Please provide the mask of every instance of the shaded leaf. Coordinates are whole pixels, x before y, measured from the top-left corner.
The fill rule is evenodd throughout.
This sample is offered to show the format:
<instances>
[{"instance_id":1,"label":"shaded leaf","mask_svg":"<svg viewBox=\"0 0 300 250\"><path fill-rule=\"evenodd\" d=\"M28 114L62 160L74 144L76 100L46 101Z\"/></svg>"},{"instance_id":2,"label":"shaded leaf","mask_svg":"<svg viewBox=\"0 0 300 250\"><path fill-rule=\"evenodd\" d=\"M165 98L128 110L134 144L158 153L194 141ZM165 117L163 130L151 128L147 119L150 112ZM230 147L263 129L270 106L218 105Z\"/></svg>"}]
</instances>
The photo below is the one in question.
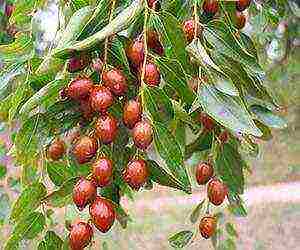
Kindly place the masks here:
<instances>
[{"instance_id":1,"label":"shaded leaf","mask_svg":"<svg viewBox=\"0 0 300 250\"><path fill-rule=\"evenodd\" d=\"M122 207L123 206L117 205L119 206L116 206L117 219L123 229L127 228L127 226L128 222L132 221L130 217Z\"/></svg>"},{"instance_id":2,"label":"shaded leaf","mask_svg":"<svg viewBox=\"0 0 300 250\"><path fill-rule=\"evenodd\" d=\"M70 168L66 162L62 161L46 161L47 172L49 177L54 184L58 186L62 185L65 181L66 180L76 175L76 173L75 169Z\"/></svg>"},{"instance_id":3,"label":"shaded leaf","mask_svg":"<svg viewBox=\"0 0 300 250\"><path fill-rule=\"evenodd\" d=\"M231 214L238 217L245 217L247 216L247 212L245 206L244 208L244 203L241 197L237 194L235 194L231 192L229 192L228 196L229 204L228 208Z\"/></svg>"},{"instance_id":4,"label":"shaded leaf","mask_svg":"<svg viewBox=\"0 0 300 250\"><path fill-rule=\"evenodd\" d=\"M213 136L212 132L208 133L204 132L202 132L197 139L193 142L186 146L185 153L185 159L187 159L191 157L194 152L207 150L210 149L212 144Z\"/></svg>"},{"instance_id":5,"label":"shaded leaf","mask_svg":"<svg viewBox=\"0 0 300 250\"><path fill-rule=\"evenodd\" d=\"M193 210L190 216L190 222L194 224L195 223L197 222L201 214L202 209L205 202L205 199L201 201Z\"/></svg>"},{"instance_id":6,"label":"shaded leaf","mask_svg":"<svg viewBox=\"0 0 300 250\"><path fill-rule=\"evenodd\" d=\"M191 240L193 236L193 232L191 231L182 231L172 236L168 239L170 244L173 248L182 248L186 246Z\"/></svg>"},{"instance_id":7,"label":"shaded leaf","mask_svg":"<svg viewBox=\"0 0 300 250\"><path fill-rule=\"evenodd\" d=\"M61 250L63 245L63 240L53 231L47 231L47 232L43 240L43 241L40 242L38 246L38 250Z\"/></svg>"}]
</instances>

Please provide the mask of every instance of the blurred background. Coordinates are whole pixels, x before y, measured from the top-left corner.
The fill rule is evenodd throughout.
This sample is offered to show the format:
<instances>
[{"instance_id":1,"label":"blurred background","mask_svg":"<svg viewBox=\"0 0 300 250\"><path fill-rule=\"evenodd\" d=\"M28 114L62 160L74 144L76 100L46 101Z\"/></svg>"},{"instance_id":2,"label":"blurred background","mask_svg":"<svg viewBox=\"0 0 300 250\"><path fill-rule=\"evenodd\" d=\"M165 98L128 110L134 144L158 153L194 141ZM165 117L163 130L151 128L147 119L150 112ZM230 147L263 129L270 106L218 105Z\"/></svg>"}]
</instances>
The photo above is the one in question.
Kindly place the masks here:
<instances>
[{"instance_id":1,"label":"blurred background","mask_svg":"<svg viewBox=\"0 0 300 250\"><path fill-rule=\"evenodd\" d=\"M244 197L248 210L248 216L244 218L231 218L226 212L226 204L219 210L224 212L224 221L229 221L236 225L237 236L236 247L232 246L227 249L264 250L281 250L285 249L294 250L300 249L300 100L300 11L296 1L290 1L293 15L276 22L276 12L270 15L260 14L254 16L249 19L244 31L254 38L261 62L267 74L265 82L282 107L280 111L288 121L288 125L284 130L273 130L273 139L267 142L260 141L259 153L250 159L251 173L247 177L247 190ZM160 250L171 249L168 243L168 237L178 231L186 229L193 230L193 226L189 223L188 218L192 210L201 200L205 194L205 190L194 185L193 196L189 196L177 191L155 186L151 192L146 190L137 193L134 201L123 200L123 204L133 220L128 226L127 230L123 230L117 222L111 231L105 235L97 234L92 249L153 250ZM20 191L20 171L13 163L9 155L11 140L15 135L4 124L0 124L0 250L11 229L8 223L9 210ZM54 1L49 3L45 9L38 11L35 16L33 26L37 36L36 49L41 52L52 43L58 23L58 8ZM53 217L51 224L54 230L62 236L66 234L62 224L65 219L73 220L80 217L87 218L87 211L80 215L72 205L63 210L57 212ZM211 242L198 237L187 249L213 249ZM22 249L36 249L36 244L23 241ZM187 163L191 172L196 161L192 160ZM0 9L6 8L4 1L0 0ZM0 37L1 42L8 42L10 38ZM266 25L269 18L274 21L272 25Z\"/></svg>"}]
</instances>

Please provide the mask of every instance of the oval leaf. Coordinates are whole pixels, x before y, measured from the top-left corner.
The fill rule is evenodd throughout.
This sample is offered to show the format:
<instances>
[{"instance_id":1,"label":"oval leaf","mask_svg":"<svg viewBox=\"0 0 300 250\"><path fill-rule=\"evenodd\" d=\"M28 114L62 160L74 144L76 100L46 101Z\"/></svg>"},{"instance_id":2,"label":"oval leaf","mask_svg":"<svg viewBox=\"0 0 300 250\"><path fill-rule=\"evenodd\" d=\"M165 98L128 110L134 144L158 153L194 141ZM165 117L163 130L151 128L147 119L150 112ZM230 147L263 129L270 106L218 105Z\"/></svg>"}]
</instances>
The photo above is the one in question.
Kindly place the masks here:
<instances>
[{"instance_id":1,"label":"oval leaf","mask_svg":"<svg viewBox=\"0 0 300 250\"><path fill-rule=\"evenodd\" d=\"M181 231L170 237L169 240L170 245L174 248L182 248L186 246L191 240L193 236L193 232L191 231Z\"/></svg>"},{"instance_id":2,"label":"oval leaf","mask_svg":"<svg viewBox=\"0 0 300 250\"><path fill-rule=\"evenodd\" d=\"M190 220L192 224L193 222L193 224L197 222L201 214L202 209L205 202L205 199L203 200L195 207L190 216Z\"/></svg>"}]
</instances>

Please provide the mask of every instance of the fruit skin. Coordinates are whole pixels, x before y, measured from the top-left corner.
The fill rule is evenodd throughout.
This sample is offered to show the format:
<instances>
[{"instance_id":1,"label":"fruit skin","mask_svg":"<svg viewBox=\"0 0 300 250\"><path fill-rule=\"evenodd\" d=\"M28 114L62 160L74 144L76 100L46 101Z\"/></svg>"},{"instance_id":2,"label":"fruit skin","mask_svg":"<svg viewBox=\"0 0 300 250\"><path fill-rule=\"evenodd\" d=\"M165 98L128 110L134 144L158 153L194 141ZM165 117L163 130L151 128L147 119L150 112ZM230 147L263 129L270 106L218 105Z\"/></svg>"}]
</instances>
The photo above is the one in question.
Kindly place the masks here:
<instances>
[{"instance_id":1,"label":"fruit skin","mask_svg":"<svg viewBox=\"0 0 300 250\"><path fill-rule=\"evenodd\" d=\"M135 190L139 190L146 182L148 178L149 175L146 162L144 160L140 159L138 160L133 160L128 163L123 173L123 178L126 183L133 189Z\"/></svg>"},{"instance_id":2,"label":"fruit skin","mask_svg":"<svg viewBox=\"0 0 300 250\"><path fill-rule=\"evenodd\" d=\"M210 202L216 206L218 206L222 204L228 192L226 185L218 179L216 178L214 178L208 183L207 190L208 197Z\"/></svg>"},{"instance_id":3,"label":"fruit skin","mask_svg":"<svg viewBox=\"0 0 300 250\"><path fill-rule=\"evenodd\" d=\"M99 73L101 73L103 68L103 63L101 59L99 58L95 58L94 60L93 58L92 66L91 66L93 70Z\"/></svg>"},{"instance_id":4,"label":"fruit skin","mask_svg":"<svg viewBox=\"0 0 300 250\"><path fill-rule=\"evenodd\" d=\"M203 8L204 12L208 15L213 16L219 11L219 4L217 0L205 0L203 4Z\"/></svg>"},{"instance_id":5,"label":"fruit skin","mask_svg":"<svg viewBox=\"0 0 300 250\"><path fill-rule=\"evenodd\" d=\"M92 221L96 228L102 232L102 233L106 233L112 226L115 220L116 216L115 208L113 204L108 200L99 196L97 196L95 200L90 206L89 211Z\"/></svg>"},{"instance_id":6,"label":"fruit skin","mask_svg":"<svg viewBox=\"0 0 300 250\"><path fill-rule=\"evenodd\" d=\"M85 99L89 96L91 91L93 87L93 83L91 79L86 77L81 77L83 78L77 78L72 81L69 85L66 90L66 95L70 98L79 101Z\"/></svg>"},{"instance_id":7,"label":"fruit skin","mask_svg":"<svg viewBox=\"0 0 300 250\"><path fill-rule=\"evenodd\" d=\"M66 146L63 140L59 139L57 139L49 146L48 150L48 154L49 158L55 161L59 160L65 153L66 151Z\"/></svg>"},{"instance_id":8,"label":"fruit skin","mask_svg":"<svg viewBox=\"0 0 300 250\"><path fill-rule=\"evenodd\" d=\"M202 218L199 225L199 230L201 234L202 237L206 239L210 238L215 233L217 224L216 219L215 217L211 216L206 216Z\"/></svg>"},{"instance_id":9,"label":"fruit skin","mask_svg":"<svg viewBox=\"0 0 300 250\"><path fill-rule=\"evenodd\" d=\"M228 142L229 138L230 135L229 135L228 131L225 130L221 132L218 137L222 144L226 144Z\"/></svg>"},{"instance_id":10,"label":"fruit skin","mask_svg":"<svg viewBox=\"0 0 300 250\"><path fill-rule=\"evenodd\" d=\"M81 211L90 203L94 200L97 194L97 192L95 184L93 182L81 177L78 181L74 186L73 191L73 201L79 210L80 211Z\"/></svg>"},{"instance_id":11,"label":"fruit skin","mask_svg":"<svg viewBox=\"0 0 300 250\"><path fill-rule=\"evenodd\" d=\"M151 49L156 53L161 56L164 54L164 49L162 45L159 40L159 37L156 31L152 30L148 30L150 31L147 31L147 46Z\"/></svg>"},{"instance_id":12,"label":"fruit skin","mask_svg":"<svg viewBox=\"0 0 300 250\"><path fill-rule=\"evenodd\" d=\"M123 109L123 121L126 127L127 127L130 129L132 129L137 122L141 120L142 112L142 110L140 102L136 100L133 99L126 102Z\"/></svg>"},{"instance_id":13,"label":"fruit skin","mask_svg":"<svg viewBox=\"0 0 300 250\"><path fill-rule=\"evenodd\" d=\"M199 116L199 120L203 126L206 131L210 131L214 129L215 124L214 120L208 115L204 112L201 112Z\"/></svg>"},{"instance_id":14,"label":"fruit skin","mask_svg":"<svg viewBox=\"0 0 300 250\"><path fill-rule=\"evenodd\" d=\"M102 143L107 144L111 143L115 138L117 134L118 128L117 120L111 115L106 114L108 115L103 115L98 118L95 127L96 135L100 140Z\"/></svg>"},{"instance_id":15,"label":"fruit skin","mask_svg":"<svg viewBox=\"0 0 300 250\"><path fill-rule=\"evenodd\" d=\"M11 4L6 4L5 9L5 14L8 18L11 17L12 14L15 9L15 6Z\"/></svg>"},{"instance_id":16,"label":"fruit skin","mask_svg":"<svg viewBox=\"0 0 300 250\"><path fill-rule=\"evenodd\" d=\"M104 187L110 184L112 180L113 172L113 164L111 160L109 158L105 157L99 157L96 162L93 163L92 168L92 172L95 180L97 184L97 186L102 187Z\"/></svg>"},{"instance_id":17,"label":"fruit skin","mask_svg":"<svg viewBox=\"0 0 300 250\"><path fill-rule=\"evenodd\" d=\"M94 111L103 112L105 112L113 103L113 96L111 92L107 87L103 86L95 86L91 92L90 97L91 106Z\"/></svg>"},{"instance_id":18,"label":"fruit skin","mask_svg":"<svg viewBox=\"0 0 300 250\"><path fill-rule=\"evenodd\" d=\"M195 21L194 19L188 19L190 20L186 20L183 24L182 28L185 35L186 39L188 42L189 43L194 39L195 31L196 26ZM200 28L198 24L197 31L197 37L200 33Z\"/></svg>"},{"instance_id":19,"label":"fruit skin","mask_svg":"<svg viewBox=\"0 0 300 250\"><path fill-rule=\"evenodd\" d=\"M196 178L197 182L199 185L203 185L207 183L212 177L214 173L214 170L212 165L206 162L200 162L196 167Z\"/></svg>"},{"instance_id":20,"label":"fruit skin","mask_svg":"<svg viewBox=\"0 0 300 250\"><path fill-rule=\"evenodd\" d=\"M155 10L155 11L159 11L161 7L160 1L158 0L147 0L148 6L149 8Z\"/></svg>"},{"instance_id":21,"label":"fruit skin","mask_svg":"<svg viewBox=\"0 0 300 250\"><path fill-rule=\"evenodd\" d=\"M237 1L236 2L236 9L241 12L242 11L243 11L250 6L251 2L251 0L239 0Z\"/></svg>"},{"instance_id":22,"label":"fruit skin","mask_svg":"<svg viewBox=\"0 0 300 250\"><path fill-rule=\"evenodd\" d=\"M73 154L75 158L79 164L83 164L89 162L96 154L98 148L98 144L96 139L92 137L86 136L82 136L84 137L79 138L73 148Z\"/></svg>"},{"instance_id":23,"label":"fruit skin","mask_svg":"<svg viewBox=\"0 0 300 250\"><path fill-rule=\"evenodd\" d=\"M80 101L80 109L84 118L87 120L90 120L93 116L94 111L91 106L90 98L88 96L88 98L81 100Z\"/></svg>"},{"instance_id":24,"label":"fruit skin","mask_svg":"<svg viewBox=\"0 0 300 250\"><path fill-rule=\"evenodd\" d=\"M91 226L87 223L83 222L79 222L73 225L72 224L71 230L69 236L69 244L71 249L74 250L83 250L85 247L89 245L92 239L93 235L93 230Z\"/></svg>"},{"instance_id":25,"label":"fruit skin","mask_svg":"<svg viewBox=\"0 0 300 250\"><path fill-rule=\"evenodd\" d=\"M131 64L135 67L139 67L143 62L145 54L144 53L144 44L143 39L139 38L137 38L130 44L126 51L127 56Z\"/></svg>"},{"instance_id":26,"label":"fruit skin","mask_svg":"<svg viewBox=\"0 0 300 250\"><path fill-rule=\"evenodd\" d=\"M160 82L160 73L156 65L152 63L147 63L145 67L145 71L144 80L145 83L150 86L158 86ZM142 70L143 69L139 70L142 71Z\"/></svg>"},{"instance_id":27,"label":"fruit skin","mask_svg":"<svg viewBox=\"0 0 300 250\"><path fill-rule=\"evenodd\" d=\"M152 127L150 123L146 121L141 121L137 123L136 123L133 129L132 135L135 146L143 150L147 149L151 143L153 139L153 132Z\"/></svg>"},{"instance_id":28,"label":"fruit skin","mask_svg":"<svg viewBox=\"0 0 300 250\"><path fill-rule=\"evenodd\" d=\"M105 86L109 88L112 93L117 96L120 96L124 95L127 91L127 82L125 77L122 71L115 68L113 68L103 73L102 79Z\"/></svg>"},{"instance_id":29,"label":"fruit skin","mask_svg":"<svg viewBox=\"0 0 300 250\"><path fill-rule=\"evenodd\" d=\"M236 15L236 23L235 25L237 29L242 29L244 28L246 23L246 19L245 15L241 12L238 12L237 10Z\"/></svg>"},{"instance_id":30,"label":"fruit skin","mask_svg":"<svg viewBox=\"0 0 300 250\"><path fill-rule=\"evenodd\" d=\"M84 69L90 62L90 58L85 54L82 54L74 56L68 60L67 68L68 72L72 73L80 71Z\"/></svg>"}]
</instances>

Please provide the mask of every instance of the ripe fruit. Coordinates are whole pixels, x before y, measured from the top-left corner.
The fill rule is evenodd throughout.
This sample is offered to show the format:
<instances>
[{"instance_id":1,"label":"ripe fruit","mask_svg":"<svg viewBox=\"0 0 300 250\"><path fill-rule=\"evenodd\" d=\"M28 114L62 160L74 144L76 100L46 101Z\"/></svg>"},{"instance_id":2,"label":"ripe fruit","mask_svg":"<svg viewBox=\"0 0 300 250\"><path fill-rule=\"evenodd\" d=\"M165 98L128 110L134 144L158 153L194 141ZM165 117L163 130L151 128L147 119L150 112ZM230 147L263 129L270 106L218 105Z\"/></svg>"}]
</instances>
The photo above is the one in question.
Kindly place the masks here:
<instances>
[{"instance_id":1,"label":"ripe fruit","mask_svg":"<svg viewBox=\"0 0 300 250\"><path fill-rule=\"evenodd\" d=\"M73 189L73 201L74 203L81 212L86 206L87 205L95 199L97 193L96 186L90 181L82 177L78 181L75 185Z\"/></svg>"},{"instance_id":2,"label":"ripe fruit","mask_svg":"<svg viewBox=\"0 0 300 250\"><path fill-rule=\"evenodd\" d=\"M136 123L133 129L133 139L135 146L139 148L144 150L148 148L148 147L151 143L153 139L153 132L152 127L150 123L146 121L141 121L137 123Z\"/></svg>"},{"instance_id":3,"label":"ripe fruit","mask_svg":"<svg viewBox=\"0 0 300 250\"><path fill-rule=\"evenodd\" d=\"M73 154L78 163L81 164L88 162L95 156L98 148L98 144L96 139L88 136L83 136L78 140L74 146L73 150Z\"/></svg>"},{"instance_id":4,"label":"ripe fruit","mask_svg":"<svg viewBox=\"0 0 300 250\"><path fill-rule=\"evenodd\" d=\"M214 173L214 170L212 165L206 162L200 162L196 167L196 178L197 182L199 185L203 185L207 183L212 177Z\"/></svg>"},{"instance_id":5,"label":"ripe fruit","mask_svg":"<svg viewBox=\"0 0 300 250\"><path fill-rule=\"evenodd\" d=\"M239 11L243 11L250 6L251 2L251 0L237 0L236 3L236 9Z\"/></svg>"},{"instance_id":6,"label":"ripe fruit","mask_svg":"<svg viewBox=\"0 0 300 250\"><path fill-rule=\"evenodd\" d=\"M86 120L90 120L92 118L94 111L91 106L90 98L88 96L88 98L81 100L80 101L80 109L83 115L83 116Z\"/></svg>"},{"instance_id":7,"label":"ripe fruit","mask_svg":"<svg viewBox=\"0 0 300 250\"><path fill-rule=\"evenodd\" d=\"M48 150L48 154L49 158L55 161L58 160L65 154L66 150L65 144L63 140L57 139L52 142L53 143L49 146Z\"/></svg>"},{"instance_id":8,"label":"ripe fruit","mask_svg":"<svg viewBox=\"0 0 300 250\"><path fill-rule=\"evenodd\" d=\"M223 131L219 134L219 137L218 137L222 144L223 144L227 143L229 139L229 135L228 131L225 130Z\"/></svg>"},{"instance_id":9,"label":"ripe fruit","mask_svg":"<svg viewBox=\"0 0 300 250\"><path fill-rule=\"evenodd\" d=\"M203 112L201 112L199 116L199 119L203 126L206 131L210 131L214 128L215 124L213 119L205 113Z\"/></svg>"},{"instance_id":10,"label":"ripe fruit","mask_svg":"<svg viewBox=\"0 0 300 250\"><path fill-rule=\"evenodd\" d=\"M81 55L72 56L74 57L70 58L68 62L67 67L68 72L72 73L83 70L89 63L90 62L90 58L85 54L79 54Z\"/></svg>"},{"instance_id":11,"label":"ripe fruit","mask_svg":"<svg viewBox=\"0 0 300 250\"><path fill-rule=\"evenodd\" d=\"M157 33L153 30L149 30L148 32L147 30L147 46L151 49L157 54L162 56L164 53L164 49L159 40L159 37Z\"/></svg>"},{"instance_id":12,"label":"ripe fruit","mask_svg":"<svg viewBox=\"0 0 300 250\"><path fill-rule=\"evenodd\" d=\"M74 250L82 250L87 246L89 245L92 239L93 235L93 230L91 226L87 223L83 222L79 222L71 226L71 230L69 236L69 244L71 249Z\"/></svg>"},{"instance_id":13,"label":"ripe fruit","mask_svg":"<svg viewBox=\"0 0 300 250\"><path fill-rule=\"evenodd\" d=\"M9 18L12 14L15 9L15 6L11 4L6 4L5 9L5 15Z\"/></svg>"},{"instance_id":14,"label":"ripe fruit","mask_svg":"<svg viewBox=\"0 0 300 250\"><path fill-rule=\"evenodd\" d=\"M126 127L127 127L130 129L132 129L137 122L140 121L142 113L142 111L141 106L139 101L133 99L126 102L123 109L123 121Z\"/></svg>"},{"instance_id":15,"label":"ripe fruit","mask_svg":"<svg viewBox=\"0 0 300 250\"><path fill-rule=\"evenodd\" d=\"M199 230L203 238L204 237L206 239L210 238L215 232L216 230L217 222L216 224L216 219L212 216L206 216L202 218L199 225Z\"/></svg>"},{"instance_id":16,"label":"ripe fruit","mask_svg":"<svg viewBox=\"0 0 300 250\"><path fill-rule=\"evenodd\" d=\"M139 38L137 38L131 43L127 49L127 56L132 65L136 67L143 63L144 57L144 46L143 39Z\"/></svg>"},{"instance_id":17,"label":"ripe fruit","mask_svg":"<svg viewBox=\"0 0 300 250\"><path fill-rule=\"evenodd\" d=\"M67 88L66 91L67 96L72 99L79 101L84 99L88 97L92 89L93 85L92 79L85 77L82 78L78 78L72 81Z\"/></svg>"},{"instance_id":18,"label":"ripe fruit","mask_svg":"<svg viewBox=\"0 0 300 250\"><path fill-rule=\"evenodd\" d=\"M124 95L127 90L127 82L125 77L121 70L115 69L111 69L103 73L102 80L103 78L103 84L110 89L111 92L117 96L121 96Z\"/></svg>"},{"instance_id":19,"label":"ripe fruit","mask_svg":"<svg viewBox=\"0 0 300 250\"><path fill-rule=\"evenodd\" d=\"M217 0L205 0L203 4L203 9L205 13L206 14L210 16L213 16L218 12L219 8L219 4Z\"/></svg>"},{"instance_id":20,"label":"ripe fruit","mask_svg":"<svg viewBox=\"0 0 300 250\"><path fill-rule=\"evenodd\" d=\"M148 6L150 8L156 11L159 11L161 6L160 5L160 1L158 0L147 0Z\"/></svg>"},{"instance_id":21,"label":"ripe fruit","mask_svg":"<svg viewBox=\"0 0 300 250\"><path fill-rule=\"evenodd\" d=\"M117 134L117 127L118 129L117 120L111 115L101 115L97 120L95 127L96 132L96 136L99 138L102 143L107 144L111 143L115 138Z\"/></svg>"},{"instance_id":22,"label":"ripe fruit","mask_svg":"<svg viewBox=\"0 0 300 250\"><path fill-rule=\"evenodd\" d=\"M147 63L145 67L145 70L144 81L147 85L154 86L158 86L160 82L160 73L156 65L152 63Z\"/></svg>"},{"instance_id":23,"label":"ripe fruit","mask_svg":"<svg viewBox=\"0 0 300 250\"><path fill-rule=\"evenodd\" d=\"M94 110L100 112L105 112L113 103L113 96L111 92L107 87L103 86L95 86L91 92L90 96L91 106L93 109Z\"/></svg>"},{"instance_id":24,"label":"ripe fruit","mask_svg":"<svg viewBox=\"0 0 300 250\"><path fill-rule=\"evenodd\" d=\"M210 202L215 205L217 206L222 204L226 196L228 191L226 185L218 179L214 178L208 183L207 190L208 197Z\"/></svg>"},{"instance_id":25,"label":"ripe fruit","mask_svg":"<svg viewBox=\"0 0 300 250\"><path fill-rule=\"evenodd\" d=\"M123 178L124 180L132 189L139 190L146 182L149 174L148 173L146 162L144 160L140 159L141 160L133 160L128 163L123 173Z\"/></svg>"},{"instance_id":26,"label":"ripe fruit","mask_svg":"<svg viewBox=\"0 0 300 250\"><path fill-rule=\"evenodd\" d=\"M92 168L92 172L98 186L100 187L104 187L110 184L112 179L113 171L113 164L111 160L109 158L105 157L100 157L102 158L97 159L97 161L93 163Z\"/></svg>"},{"instance_id":27,"label":"ripe fruit","mask_svg":"<svg viewBox=\"0 0 300 250\"><path fill-rule=\"evenodd\" d=\"M92 69L97 72L99 73L102 72L103 67L103 63L101 59L100 58L96 58L94 59L93 60L92 65Z\"/></svg>"},{"instance_id":28,"label":"ripe fruit","mask_svg":"<svg viewBox=\"0 0 300 250\"><path fill-rule=\"evenodd\" d=\"M104 198L98 196L92 204L90 205L89 212L93 223L96 227L99 230L103 233L105 233L110 229L114 222L116 217L116 214L114 205L108 200Z\"/></svg>"},{"instance_id":29,"label":"ripe fruit","mask_svg":"<svg viewBox=\"0 0 300 250\"><path fill-rule=\"evenodd\" d=\"M186 20L183 24L183 26L182 28L188 42L189 43L194 39L195 31L196 26L195 21L194 19L188 19L190 20ZM200 27L198 24L197 31L197 36L199 35L200 31Z\"/></svg>"},{"instance_id":30,"label":"ripe fruit","mask_svg":"<svg viewBox=\"0 0 300 250\"><path fill-rule=\"evenodd\" d=\"M245 15L241 12L238 12L237 10L236 15L236 23L235 25L237 29L243 29L246 23L246 19Z\"/></svg>"}]
</instances>

